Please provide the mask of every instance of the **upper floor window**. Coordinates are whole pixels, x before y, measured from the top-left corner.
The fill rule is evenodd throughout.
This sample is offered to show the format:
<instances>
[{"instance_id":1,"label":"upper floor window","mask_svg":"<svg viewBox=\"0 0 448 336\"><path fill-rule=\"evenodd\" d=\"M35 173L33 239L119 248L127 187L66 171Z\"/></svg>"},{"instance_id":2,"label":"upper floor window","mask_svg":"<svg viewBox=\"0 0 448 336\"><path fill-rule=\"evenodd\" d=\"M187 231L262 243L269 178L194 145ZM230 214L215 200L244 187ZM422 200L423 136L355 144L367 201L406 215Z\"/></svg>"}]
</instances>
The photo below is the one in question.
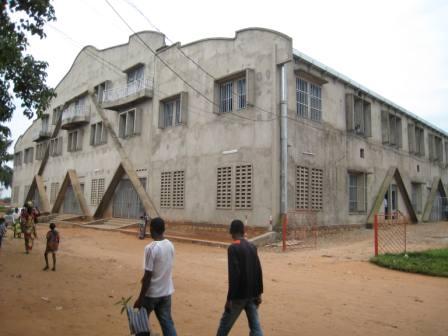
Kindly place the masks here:
<instances>
[{"instance_id":1,"label":"upper floor window","mask_svg":"<svg viewBox=\"0 0 448 336\"><path fill-rule=\"evenodd\" d=\"M58 107L53 110L52 120L52 124L55 125L56 125L61 116L62 109L60 108L62 107Z\"/></svg>"},{"instance_id":2,"label":"upper floor window","mask_svg":"<svg viewBox=\"0 0 448 336\"><path fill-rule=\"evenodd\" d=\"M250 69L229 76L220 80L215 83L215 93L216 111L219 113L235 112L236 111L245 109L249 106L254 105L254 70Z\"/></svg>"},{"instance_id":3,"label":"upper floor window","mask_svg":"<svg viewBox=\"0 0 448 336\"><path fill-rule=\"evenodd\" d=\"M322 113L322 91L321 86L305 80L301 78L296 78L296 93L297 115L302 118L308 118L315 121L321 121Z\"/></svg>"},{"instance_id":4,"label":"upper floor window","mask_svg":"<svg viewBox=\"0 0 448 336\"><path fill-rule=\"evenodd\" d=\"M119 137L124 138L132 136L138 134L140 134L141 130L141 111L138 109L133 109L128 111L120 113L119 116Z\"/></svg>"},{"instance_id":5,"label":"upper floor window","mask_svg":"<svg viewBox=\"0 0 448 336\"><path fill-rule=\"evenodd\" d=\"M371 103L368 101L352 94L346 94L346 123L347 131L366 137L371 137Z\"/></svg>"},{"instance_id":6,"label":"upper floor window","mask_svg":"<svg viewBox=\"0 0 448 336\"><path fill-rule=\"evenodd\" d=\"M175 96L160 101L159 120L159 128L169 128L174 126L178 126L186 123L188 102L188 97L186 92L183 92Z\"/></svg>"},{"instance_id":7,"label":"upper floor window","mask_svg":"<svg viewBox=\"0 0 448 336\"><path fill-rule=\"evenodd\" d=\"M92 125L91 124L90 139L90 145L94 146L107 143L107 133L106 129L103 124L103 122L99 122Z\"/></svg>"},{"instance_id":8,"label":"upper floor window","mask_svg":"<svg viewBox=\"0 0 448 336\"><path fill-rule=\"evenodd\" d=\"M108 90L110 85L110 83L109 81L105 81L95 86L94 90L97 102L100 103L102 103L103 102L104 92Z\"/></svg>"},{"instance_id":9,"label":"upper floor window","mask_svg":"<svg viewBox=\"0 0 448 336\"><path fill-rule=\"evenodd\" d=\"M24 162L25 164L34 162L33 161L34 155L34 148L32 147L28 147L30 148L26 148L24 152Z\"/></svg>"},{"instance_id":10,"label":"upper floor window","mask_svg":"<svg viewBox=\"0 0 448 336\"><path fill-rule=\"evenodd\" d=\"M68 132L68 137L67 150L68 152L72 152L82 150L83 134L83 129L79 129L74 131Z\"/></svg>"},{"instance_id":11,"label":"upper floor window","mask_svg":"<svg viewBox=\"0 0 448 336\"><path fill-rule=\"evenodd\" d=\"M409 152L418 156L424 156L425 154L424 130L421 126L420 128L417 124L415 124L408 122L408 140Z\"/></svg>"},{"instance_id":12,"label":"upper floor window","mask_svg":"<svg viewBox=\"0 0 448 336\"><path fill-rule=\"evenodd\" d=\"M402 127L401 118L392 113L385 111L381 111L381 120L382 138L382 142L391 146L402 148Z\"/></svg>"},{"instance_id":13,"label":"upper floor window","mask_svg":"<svg viewBox=\"0 0 448 336\"><path fill-rule=\"evenodd\" d=\"M62 137L58 137L56 138L50 139L50 143L49 154L51 156L57 156L62 155L62 149L63 139Z\"/></svg>"},{"instance_id":14,"label":"upper floor window","mask_svg":"<svg viewBox=\"0 0 448 336\"><path fill-rule=\"evenodd\" d=\"M41 117L41 128L42 132L48 132L49 130L49 116L47 115L45 115Z\"/></svg>"},{"instance_id":15,"label":"upper floor window","mask_svg":"<svg viewBox=\"0 0 448 336\"><path fill-rule=\"evenodd\" d=\"M434 134L428 134L428 139L429 159L432 161L434 161L442 163L443 161L443 147L442 138Z\"/></svg>"},{"instance_id":16,"label":"upper floor window","mask_svg":"<svg viewBox=\"0 0 448 336\"><path fill-rule=\"evenodd\" d=\"M36 146L36 160L41 160L44 158L46 150L48 146L48 142L46 141L44 142L38 143Z\"/></svg>"},{"instance_id":17,"label":"upper floor window","mask_svg":"<svg viewBox=\"0 0 448 336\"><path fill-rule=\"evenodd\" d=\"M128 71L127 72L127 81L128 85L129 85L136 82L141 81L144 79L144 66L142 65L135 67Z\"/></svg>"},{"instance_id":18,"label":"upper floor window","mask_svg":"<svg viewBox=\"0 0 448 336\"><path fill-rule=\"evenodd\" d=\"M18 152L14 154L14 167L17 167L22 165L22 152Z\"/></svg>"}]
</instances>

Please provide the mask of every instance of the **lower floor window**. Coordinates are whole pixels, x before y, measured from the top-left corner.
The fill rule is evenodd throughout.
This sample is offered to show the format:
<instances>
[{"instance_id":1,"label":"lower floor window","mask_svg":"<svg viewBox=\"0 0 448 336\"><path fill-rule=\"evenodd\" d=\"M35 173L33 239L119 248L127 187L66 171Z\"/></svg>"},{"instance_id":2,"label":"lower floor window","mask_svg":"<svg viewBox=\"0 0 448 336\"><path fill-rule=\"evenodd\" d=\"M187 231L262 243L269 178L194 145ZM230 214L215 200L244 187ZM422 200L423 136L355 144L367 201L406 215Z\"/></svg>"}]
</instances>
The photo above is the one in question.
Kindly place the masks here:
<instances>
[{"instance_id":1,"label":"lower floor window","mask_svg":"<svg viewBox=\"0 0 448 336\"><path fill-rule=\"evenodd\" d=\"M358 212L366 212L366 174L364 173L351 172L348 174L349 184L349 212L355 213Z\"/></svg>"}]
</instances>

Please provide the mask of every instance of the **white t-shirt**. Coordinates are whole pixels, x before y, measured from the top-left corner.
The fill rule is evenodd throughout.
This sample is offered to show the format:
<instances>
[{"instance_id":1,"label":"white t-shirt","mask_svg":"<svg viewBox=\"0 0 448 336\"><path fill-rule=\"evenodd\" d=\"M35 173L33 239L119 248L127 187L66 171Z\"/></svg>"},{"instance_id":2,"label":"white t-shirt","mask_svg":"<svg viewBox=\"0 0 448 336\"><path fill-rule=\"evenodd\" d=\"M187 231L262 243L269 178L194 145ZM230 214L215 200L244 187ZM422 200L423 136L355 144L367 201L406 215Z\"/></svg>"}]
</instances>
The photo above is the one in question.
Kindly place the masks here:
<instances>
[{"instance_id":1,"label":"white t-shirt","mask_svg":"<svg viewBox=\"0 0 448 336\"><path fill-rule=\"evenodd\" d=\"M172 278L172 268L174 260L174 245L167 239L159 241L154 241L145 247L144 256L144 270L152 272L150 286L146 293L146 296L154 298L167 296L172 294L174 292L174 288Z\"/></svg>"}]
</instances>

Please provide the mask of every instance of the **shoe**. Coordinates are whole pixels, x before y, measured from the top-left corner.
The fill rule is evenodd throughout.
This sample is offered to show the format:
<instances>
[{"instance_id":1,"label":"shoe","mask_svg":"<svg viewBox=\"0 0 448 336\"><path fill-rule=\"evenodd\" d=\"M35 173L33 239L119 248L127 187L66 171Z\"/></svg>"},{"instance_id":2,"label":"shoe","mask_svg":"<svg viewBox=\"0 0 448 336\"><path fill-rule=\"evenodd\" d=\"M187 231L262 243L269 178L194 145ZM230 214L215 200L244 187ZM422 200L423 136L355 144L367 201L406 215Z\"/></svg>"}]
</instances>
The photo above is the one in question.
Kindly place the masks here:
<instances>
[{"instance_id":1,"label":"shoe","mask_svg":"<svg viewBox=\"0 0 448 336\"><path fill-rule=\"evenodd\" d=\"M47 271L49 268L50 267L46 266L43 268L43 271Z\"/></svg>"}]
</instances>

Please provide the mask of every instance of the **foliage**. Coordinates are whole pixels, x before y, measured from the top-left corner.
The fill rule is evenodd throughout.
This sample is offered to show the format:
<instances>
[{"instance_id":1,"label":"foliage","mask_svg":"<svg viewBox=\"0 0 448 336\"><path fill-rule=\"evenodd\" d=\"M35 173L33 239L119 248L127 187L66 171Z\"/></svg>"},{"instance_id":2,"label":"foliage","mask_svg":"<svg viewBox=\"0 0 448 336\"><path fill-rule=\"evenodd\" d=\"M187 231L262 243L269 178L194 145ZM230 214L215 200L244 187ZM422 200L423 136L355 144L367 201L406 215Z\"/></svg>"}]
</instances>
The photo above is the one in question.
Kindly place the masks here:
<instances>
[{"instance_id":1,"label":"foliage","mask_svg":"<svg viewBox=\"0 0 448 336\"><path fill-rule=\"evenodd\" d=\"M10 130L3 122L10 121L16 108L15 101L19 100L25 116L32 118L35 111L39 117L49 105L50 101L55 95L54 90L48 87L45 83L47 75L46 71L48 63L37 60L31 55L26 52L29 44L28 37L36 36L42 39L46 36L43 29L46 22L55 20L54 9L49 0L0 0L0 171L6 167L2 164L12 159L7 154L7 149L11 142L7 139L11 136Z\"/></svg>"},{"instance_id":2,"label":"foliage","mask_svg":"<svg viewBox=\"0 0 448 336\"><path fill-rule=\"evenodd\" d=\"M372 262L380 266L392 269L415 273L437 276L448 277L448 248L438 249L417 252L394 254L390 254L380 255L371 259Z\"/></svg>"},{"instance_id":3,"label":"foliage","mask_svg":"<svg viewBox=\"0 0 448 336\"><path fill-rule=\"evenodd\" d=\"M127 298L123 297L121 297L121 299L114 304L117 305L121 306L120 314L121 313L122 315L126 308L129 302L132 298L132 296L131 296Z\"/></svg>"}]
</instances>

